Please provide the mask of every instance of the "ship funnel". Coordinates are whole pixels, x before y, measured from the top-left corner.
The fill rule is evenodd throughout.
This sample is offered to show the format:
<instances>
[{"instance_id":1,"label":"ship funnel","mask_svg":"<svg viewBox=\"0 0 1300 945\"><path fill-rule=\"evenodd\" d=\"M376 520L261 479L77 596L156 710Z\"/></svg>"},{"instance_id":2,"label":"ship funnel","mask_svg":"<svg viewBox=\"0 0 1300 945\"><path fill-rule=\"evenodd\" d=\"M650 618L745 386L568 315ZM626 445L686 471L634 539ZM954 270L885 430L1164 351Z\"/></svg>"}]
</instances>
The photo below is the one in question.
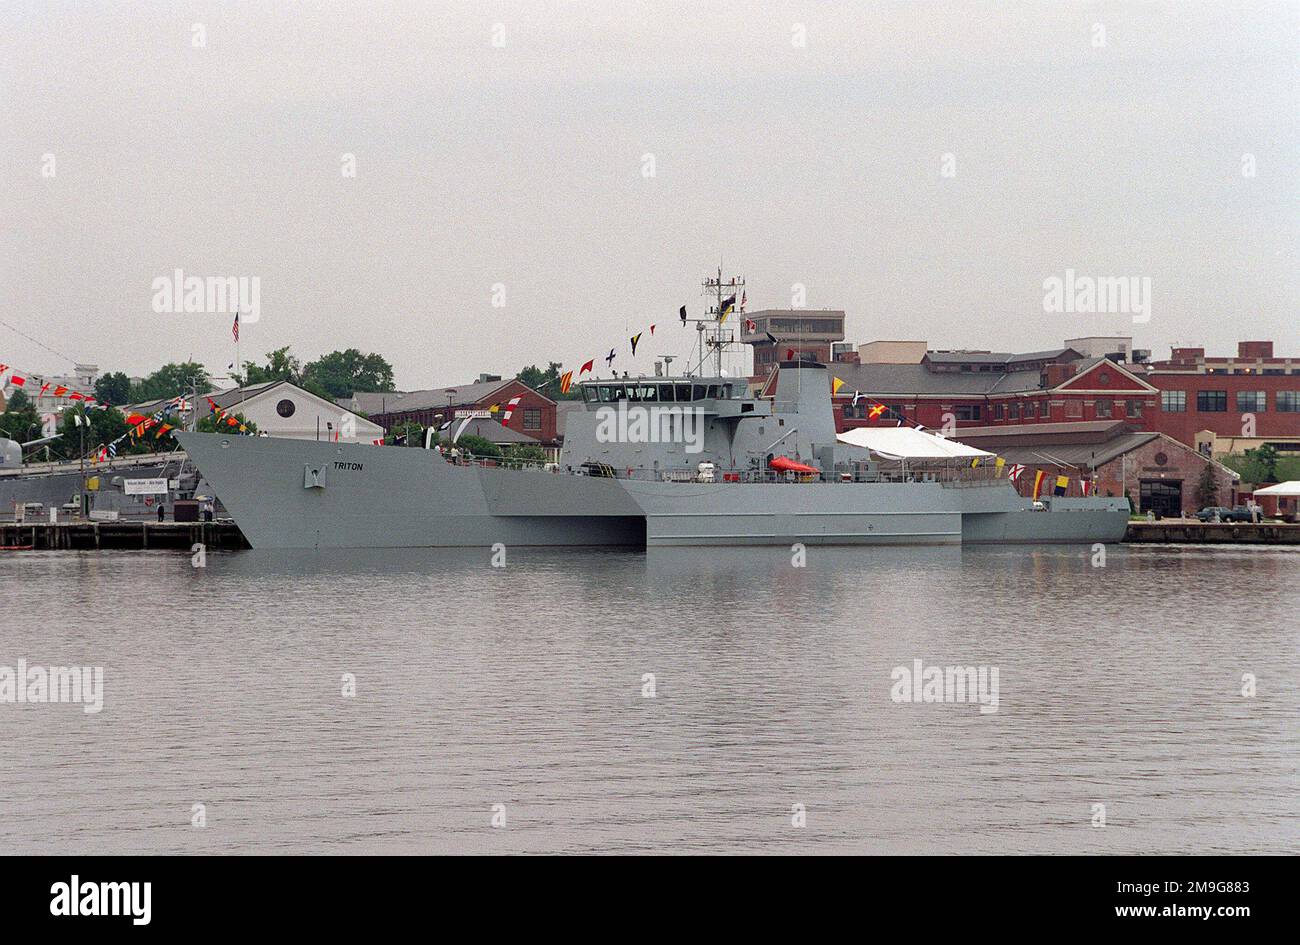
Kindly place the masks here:
<instances>
[{"instance_id":1,"label":"ship funnel","mask_svg":"<svg viewBox=\"0 0 1300 945\"><path fill-rule=\"evenodd\" d=\"M833 445L836 441L836 431L833 414L830 373L825 365L808 361L779 363L773 409L775 413L797 413L798 417L799 438L816 444Z\"/></svg>"}]
</instances>

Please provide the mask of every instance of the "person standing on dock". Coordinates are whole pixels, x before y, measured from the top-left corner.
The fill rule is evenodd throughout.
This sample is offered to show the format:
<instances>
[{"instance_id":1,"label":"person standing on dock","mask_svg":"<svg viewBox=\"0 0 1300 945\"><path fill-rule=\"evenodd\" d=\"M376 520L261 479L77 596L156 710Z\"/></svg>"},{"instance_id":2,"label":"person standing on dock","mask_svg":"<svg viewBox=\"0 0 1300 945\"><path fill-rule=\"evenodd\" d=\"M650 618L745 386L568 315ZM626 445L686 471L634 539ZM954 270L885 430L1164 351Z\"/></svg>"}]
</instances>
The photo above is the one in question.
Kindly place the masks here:
<instances>
[{"instance_id":1,"label":"person standing on dock","mask_svg":"<svg viewBox=\"0 0 1300 945\"><path fill-rule=\"evenodd\" d=\"M157 519L160 523L165 521L165 504L159 500L157 512Z\"/></svg>"}]
</instances>

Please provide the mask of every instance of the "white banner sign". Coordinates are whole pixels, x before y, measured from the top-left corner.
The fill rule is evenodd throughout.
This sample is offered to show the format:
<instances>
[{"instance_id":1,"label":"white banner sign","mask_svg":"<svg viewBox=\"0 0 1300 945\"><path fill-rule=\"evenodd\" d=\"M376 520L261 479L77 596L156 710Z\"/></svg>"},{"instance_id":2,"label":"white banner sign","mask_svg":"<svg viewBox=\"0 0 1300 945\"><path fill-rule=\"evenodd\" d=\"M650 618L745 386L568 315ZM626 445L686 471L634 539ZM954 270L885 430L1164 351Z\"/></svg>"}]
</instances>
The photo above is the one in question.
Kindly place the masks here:
<instances>
[{"instance_id":1,"label":"white banner sign","mask_svg":"<svg viewBox=\"0 0 1300 945\"><path fill-rule=\"evenodd\" d=\"M123 479L123 485L124 493L128 495L143 495L164 494L168 493L168 482L166 478L150 478L146 479Z\"/></svg>"}]
</instances>

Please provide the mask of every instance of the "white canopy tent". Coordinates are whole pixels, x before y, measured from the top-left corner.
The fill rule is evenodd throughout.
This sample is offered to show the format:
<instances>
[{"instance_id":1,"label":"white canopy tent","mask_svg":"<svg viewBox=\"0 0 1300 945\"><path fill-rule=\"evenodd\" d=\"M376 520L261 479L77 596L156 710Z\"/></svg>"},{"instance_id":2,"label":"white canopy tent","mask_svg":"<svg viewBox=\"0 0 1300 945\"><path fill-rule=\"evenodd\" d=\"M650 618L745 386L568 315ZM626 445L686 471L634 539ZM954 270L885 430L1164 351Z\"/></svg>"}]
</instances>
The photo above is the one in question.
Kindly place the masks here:
<instances>
[{"instance_id":1,"label":"white canopy tent","mask_svg":"<svg viewBox=\"0 0 1300 945\"><path fill-rule=\"evenodd\" d=\"M1282 498L1295 498L1300 497L1300 480L1292 480L1255 490L1253 496L1272 496Z\"/></svg>"},{"instance_id":2,"label":"white canopy tent","mask_svg":"<svg viewBox=\"0 0 1300 945\"><path fill-rule=\"evenodd\" d=\"M992 458L994 454L924 431L908 427L877 428L861 427L837 435L837 440L848 445L864 448L885 459L906 462L945 460L959 460L967 463L975 459Z\"/></svg>"}]
</instances>

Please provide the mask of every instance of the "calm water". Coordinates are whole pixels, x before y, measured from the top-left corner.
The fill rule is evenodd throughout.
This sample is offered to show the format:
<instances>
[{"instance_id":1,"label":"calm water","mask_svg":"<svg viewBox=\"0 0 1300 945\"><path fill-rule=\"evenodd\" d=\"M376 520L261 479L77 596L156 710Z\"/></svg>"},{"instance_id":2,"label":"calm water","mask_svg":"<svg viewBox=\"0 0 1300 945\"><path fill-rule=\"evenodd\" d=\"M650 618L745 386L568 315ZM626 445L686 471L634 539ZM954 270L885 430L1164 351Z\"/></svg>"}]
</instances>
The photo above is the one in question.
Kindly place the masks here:
<instances>
[{"instance_id":1,"label":"calm water","mask_svg":"<svg viewBox=\"0 0 1300 945\"><path fill-rule=\"evenodd\" d=\"M489 567L487 552L214 553L201 571L178 553L0 553L0 664L104 666L105 705L97 716L74 705L0 704L0 853L311 852L1296 852L1300 849L1297 718L1300 671L1300 549L1112 548L1104 569L1082 548L810 550L807 568L792 568L788 550L671 550L646 553L515 549L504 570ZM999 667L1000 710L982 715L974 705L893 703L891 668L913 662ZM1258 677L1258 696L1241 697L1243 672ZM207 827L190 826L193 804L206 804ZM1106 804L1106 828L1090 827L1094 803ZM355 675L356 697L341 695L342 674ZM644 673L654 673L656 698L642 697ZM805 805L806 827L791 825L793 804ZM504 805L505 827L491 826L495 804Z\"/></svg>"}]
</instances>

